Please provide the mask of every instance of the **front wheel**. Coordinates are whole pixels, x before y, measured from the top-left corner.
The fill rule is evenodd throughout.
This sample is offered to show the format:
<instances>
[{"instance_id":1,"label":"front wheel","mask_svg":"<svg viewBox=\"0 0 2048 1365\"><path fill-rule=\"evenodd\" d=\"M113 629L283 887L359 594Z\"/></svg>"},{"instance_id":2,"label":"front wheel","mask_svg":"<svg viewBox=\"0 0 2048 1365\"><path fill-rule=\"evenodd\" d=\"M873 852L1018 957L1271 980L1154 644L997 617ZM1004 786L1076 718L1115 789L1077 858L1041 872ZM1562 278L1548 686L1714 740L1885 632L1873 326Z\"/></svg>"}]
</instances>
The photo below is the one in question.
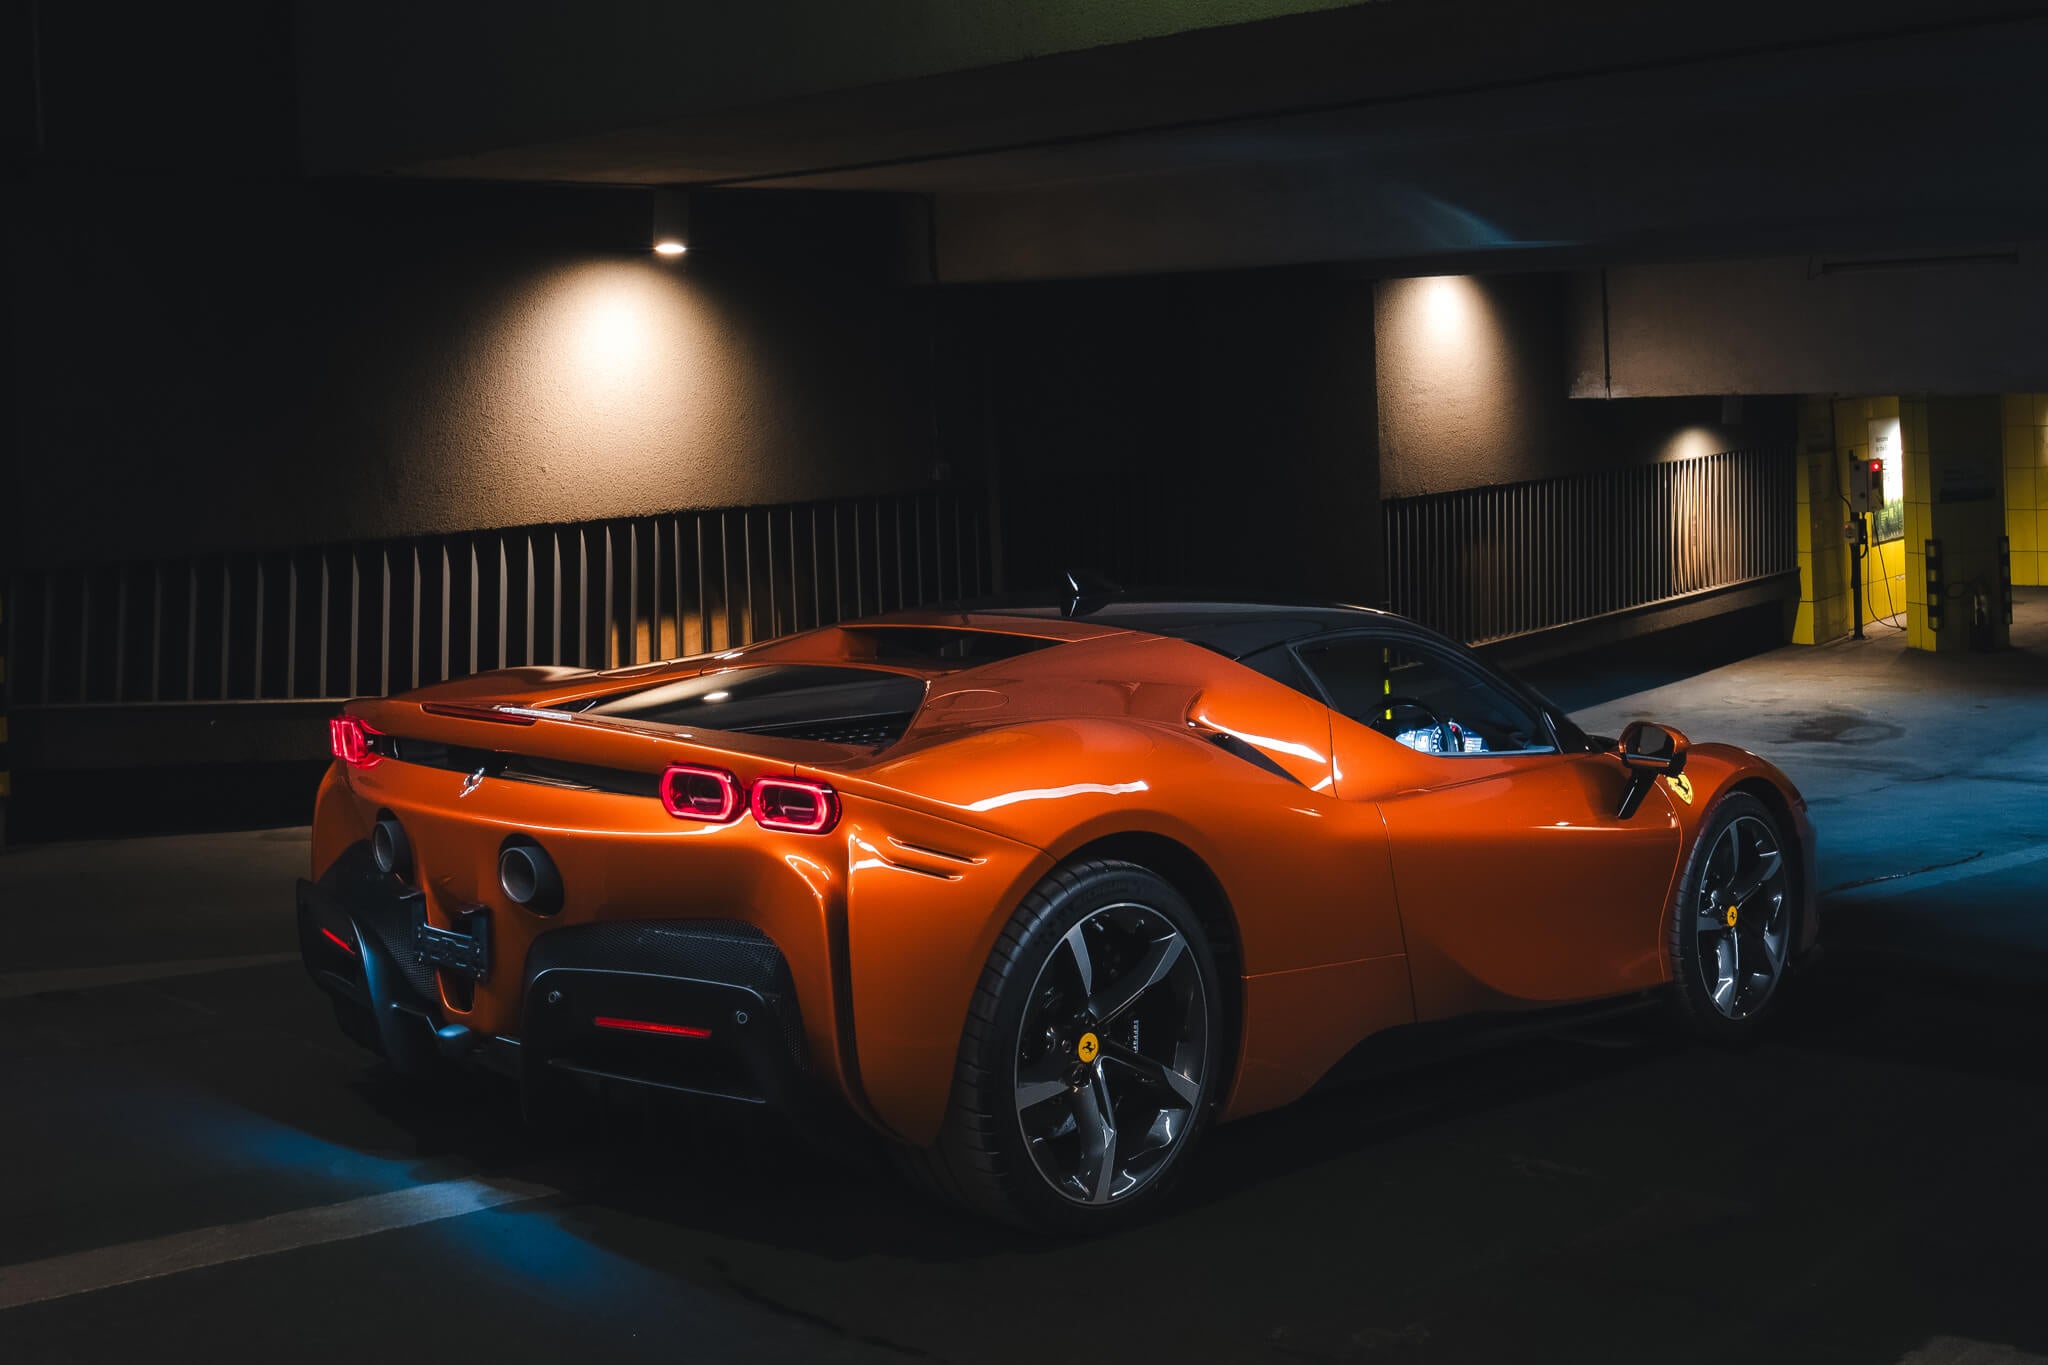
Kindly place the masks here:
<instances>
[{"instance_id":1,"label":"front wheel","mask_svg":"<svg viewBox=\"0 0 2048 1365\"><path fill-rule=\"evenodd\" d=\"M1669 943L1674 975L1674 1000L1683 1021L1699 1036L1722 1041L1744 1041L1755 1035L1778 1004L1791 956L1799 910L1791 867L1777 820L1760 800L1738 792L1717 803L1698 840L1680 888Z\"/></svg>"},{"instance_id":2,"label":"front wheel","mask_svg":"<svg viewBox=\"0 0 2048 1365\"><path fill-rule=\"evenodd\" d=\"M965 1028L948 1111L938 1143L916 1159L938 1188L963 1204L1021 1226L1090 1232L1120 1223L1158 1201L1205 1127L1220 1093L1223 1011L1210 946L1196 913L1171 884L1146 868L1120 861L1092 861L1056 870L1026 898L1002 933L984 970Z\"/></svg>"}]
</instances>

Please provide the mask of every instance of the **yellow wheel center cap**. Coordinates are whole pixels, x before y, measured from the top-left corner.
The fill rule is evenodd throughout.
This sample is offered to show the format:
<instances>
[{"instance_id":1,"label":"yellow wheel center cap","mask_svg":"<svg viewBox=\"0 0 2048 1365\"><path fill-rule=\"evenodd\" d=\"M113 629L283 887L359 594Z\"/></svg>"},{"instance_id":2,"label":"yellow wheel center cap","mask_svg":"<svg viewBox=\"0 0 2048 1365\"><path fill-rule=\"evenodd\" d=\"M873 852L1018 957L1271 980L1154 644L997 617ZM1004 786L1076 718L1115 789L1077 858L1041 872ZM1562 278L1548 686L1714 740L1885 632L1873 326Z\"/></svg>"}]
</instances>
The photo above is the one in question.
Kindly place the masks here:
<instances>
[{"instance_id":1,"label":"yellow wheel center cap","mask_svg":"<svg viewBox=\"0 0 2048 1365\"><path fill-rule=\"evenodd\" d=\"M1732 904L1726 908L1725 922L1728 927L1732 928L1737 925L1739 916L1738 907Z\"/></svg>"},{"instance_id":2,"label":"yellow wheel center cap","mask_svg":"<svg viewBox=\"0 0 2048 1365\"><path fill-rule=\"evenodd\" d=\"M1092 1032L1084 1032L1079 1039L1076 1048L1076 1055L1082 1063L1091 1063L1098 1056L1100 1044L1097 1035Z\"/></svg>"}]
</instances>

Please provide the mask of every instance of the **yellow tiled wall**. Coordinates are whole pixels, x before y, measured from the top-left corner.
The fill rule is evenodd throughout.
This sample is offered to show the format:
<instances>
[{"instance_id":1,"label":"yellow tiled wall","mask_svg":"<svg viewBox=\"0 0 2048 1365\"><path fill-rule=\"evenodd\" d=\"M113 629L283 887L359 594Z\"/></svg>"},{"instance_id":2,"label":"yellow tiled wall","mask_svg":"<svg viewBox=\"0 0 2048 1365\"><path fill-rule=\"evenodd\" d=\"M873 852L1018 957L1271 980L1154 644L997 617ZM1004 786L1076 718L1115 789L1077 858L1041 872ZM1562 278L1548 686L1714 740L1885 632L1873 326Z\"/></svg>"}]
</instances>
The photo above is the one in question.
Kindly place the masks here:
<instances>
[{"instance_id":1,"label":"yellow tiled wall","mask_svg":"<svg viewBox=\"0 0 2048 1365\"><path fill-rule=\"evenodd\" d=\"M2012 583L2027 585L2048 584L2048 393L2008 394L2003 397L2005 508L2006 534L2010 542Z\"/></svg>"},{"instance_id":2,"label":"yellow tiled wall","mask_svg":"<svg viewBox=\"0 0 2048 1365\"><path fill-rule=\"evenodd\" d=\"M1838 474L1845 486L1851 470L1871 458L1868 429L1870 421L1900 418L1907 503L1903 539L1874 544L1859 569L1863 578L1863 621L1866 626L1881 620L1910 628L1911 583L1917 582L1920 540L1916 539L1912 482L1917 466L1926 463L1914 455L1925 450L1924 438L1917 447L1907 431L1915 404L1889 396L1838 400L1834 406ZM1847 517L1847 508L1838 500L1835 505L1837 524ZM1845 604L1841 634L1852 628ZM1924 433L1924 412L1919 415Z\"/></svg>"}]
</instances>

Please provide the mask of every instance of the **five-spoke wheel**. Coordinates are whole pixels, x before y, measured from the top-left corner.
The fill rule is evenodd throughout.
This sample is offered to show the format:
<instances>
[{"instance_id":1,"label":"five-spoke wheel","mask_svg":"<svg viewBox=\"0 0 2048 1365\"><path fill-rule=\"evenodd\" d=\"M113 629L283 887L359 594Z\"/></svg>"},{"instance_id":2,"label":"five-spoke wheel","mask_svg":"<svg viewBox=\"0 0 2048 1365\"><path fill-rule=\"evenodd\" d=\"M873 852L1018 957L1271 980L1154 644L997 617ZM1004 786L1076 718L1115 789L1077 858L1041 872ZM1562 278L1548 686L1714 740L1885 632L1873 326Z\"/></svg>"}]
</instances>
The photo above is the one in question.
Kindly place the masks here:
<instances>
[{"instance_id":1,"label":"five-spoke wheel","mask_svg":"<svg viewBox=\"0 0 2048 1365\"><path fill-rule=\"evenodd\" d=\"M1745 1038L1777 1000L1794 939L1797 908L1791 869L1777 821L1760 801L1739 792L1719 803L1701 834L1683 883L1673 929L1675 997L1685 1018L1699 1032L1713 1037Z\"/></svg>"},{"instance_id":2,"label":"five-spoke wheel","mask_svg":"<svg viewBox=\"0 0 2048 1365\"><path fill-rule=\"evenodd\" d=\"M1066 931L1039 968L1022 1026L1014 1069L1015 1110L1033 1165L1051 1188L1073 1200L1100 1205L1130 1195L1166 1166L1202 1100L1209 1062L1209 1005L1205 983L1184 935L1169 917L1144 904L1121 902L1093 910Z\"/></svg>"},{"instance_id":3,"label":"five-spoke wheel","mask_svg":"<svg viewBox=\"0 0 2048 1365\"><path fill-rule=\"evenodd\" d=\"M1018 908L989 958L966 1025L949 1110L937 1145L916 1157L921 1172L961 1203L1031 1226L1094 1230L1133 1215L1169 1183L1203 1130L1224 1083L1219 1060L1227 1055L1223 999L1204 922L1174 885L1148 868L1104 859L1056 869Z\"/></svg>"}]
</instances>

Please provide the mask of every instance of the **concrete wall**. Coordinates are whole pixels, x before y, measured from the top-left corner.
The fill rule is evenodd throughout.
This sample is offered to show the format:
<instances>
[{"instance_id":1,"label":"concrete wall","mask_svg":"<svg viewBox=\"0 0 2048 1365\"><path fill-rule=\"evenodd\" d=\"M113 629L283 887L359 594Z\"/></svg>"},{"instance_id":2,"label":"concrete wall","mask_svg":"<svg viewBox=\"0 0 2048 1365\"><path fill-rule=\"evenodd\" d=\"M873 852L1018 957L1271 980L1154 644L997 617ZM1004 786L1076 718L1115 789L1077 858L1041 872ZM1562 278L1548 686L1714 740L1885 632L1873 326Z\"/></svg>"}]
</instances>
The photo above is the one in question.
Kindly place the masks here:
<instances>
[{"instance_id":1,"label":"concrete wall","mask_svg":"<svg viewBox=\"0 0 2048 1365\"><path fill-rule=\"evenodd\" d=\"M1715 396L1630 403L1572 401L1574 297L1568 277L1556 274L1448 276L1383 281L1374 293L1382 494L1402 497L1767 445L1791 447L1794 437L1793 407L1784 399L1750 400L1733 409Z\"/></svg>"},{"instance_id":2,"label":"concrete wall","mask_svg":"<svg viewBox=\"0 0 2048 1365\"><path fill-rule=\"evenodd\" d=\"M2039 390L2048 384L2048 331L2040 322L2048 297L2048 249L2000 248L1975 263L1888 264L1868 257L1791 257L1678 265L1611 267L1605 271L1604 327L1601 271L1574 277L1571 343L1571 392L1586 397L1788 393L1973 393Z\"/></svg>"},{"instance_id":3,"label":"concrete wall","mask_svg":"<svg viewBox=\"0 0 2048 1365\"><path fill-rule=\"evenodd\" d=\"M10 231L8 261L17 469L0 513L1 560L37 565L448 531L921 488L937 462L931 386L935 295L890 282L900 222L894 205L842 200L806 215L806 200L732 196L698 203L692 252L677 266L650 255L648 195L418 187L241 185L104 187L49 180L31 186Z\"/></svg>"}]
</instances>

